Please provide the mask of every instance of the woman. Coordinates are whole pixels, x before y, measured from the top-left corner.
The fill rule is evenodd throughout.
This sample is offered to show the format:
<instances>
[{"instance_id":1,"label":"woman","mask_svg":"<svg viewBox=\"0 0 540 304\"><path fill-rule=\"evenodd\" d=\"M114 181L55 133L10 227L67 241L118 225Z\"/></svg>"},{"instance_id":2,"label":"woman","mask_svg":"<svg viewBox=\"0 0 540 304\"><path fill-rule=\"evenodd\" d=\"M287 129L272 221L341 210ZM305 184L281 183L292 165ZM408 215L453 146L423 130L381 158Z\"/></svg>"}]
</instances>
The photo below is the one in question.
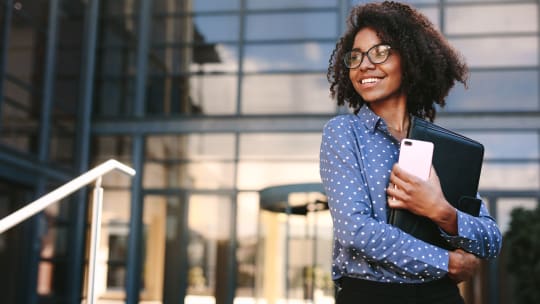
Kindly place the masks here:
<instances>
[{"instance_id":1,"label":"woman","mask_svg":"<svg viewBox=\"0 0 540 304\"><path fill-rule=\"evenodd\" d=\"M446 96L456 81L466 84L467 68L459 56L426 17L407 5L394 2L385 2L355 6L352 10L348 20L348 29L338 42L330 60L328 75L332 97L336 98L338 105L348 104L356 114L340 115L330 120L324 127L320 158L320 174L328 198L334 226L333 277L338 287L337 304L354 303L464 303L456 284L473 276L480 258L493 258L498 255L501 245L501 233L483 205L479 217L474 217L453 208L444 197L436 172L432 168L429 180L423 181L405 172L397 164L400 140L407 136L411 115L433 120L436 113L435 105L444 106ZM450 251L428 244L388 224L387 219L389 208L402 208L431 219L440 227L441 235L457 248Z\"/></svg>"}]
</instances>

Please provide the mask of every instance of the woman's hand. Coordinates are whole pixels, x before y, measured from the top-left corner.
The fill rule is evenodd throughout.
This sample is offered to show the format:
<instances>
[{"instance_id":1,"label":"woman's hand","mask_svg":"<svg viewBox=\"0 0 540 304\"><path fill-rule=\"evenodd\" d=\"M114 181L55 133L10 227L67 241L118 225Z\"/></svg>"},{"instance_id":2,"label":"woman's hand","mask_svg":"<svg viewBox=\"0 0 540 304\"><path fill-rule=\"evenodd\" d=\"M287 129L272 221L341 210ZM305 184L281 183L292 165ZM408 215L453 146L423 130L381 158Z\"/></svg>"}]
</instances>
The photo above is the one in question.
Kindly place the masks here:
<instances>
[{"instance_id":1,"label":"woman's hand","mask_svg":"<svg viewBox=\"0 0 540 304\"><path fill-rule=\"evenodd\" d=\"M460 249L458 249L449 252L448 274L451 279L457 283L468 280L473 277L477 269L480 264L480 259L474 255L466 252Z\"/></svg>"},{"instance_id":2,"label":"woman's hand","mask_svg":"<svg viewBox=\"0 0 540 304\"><path fill-rule=\"evenodd\" d=\"M398 164L395 164L390 175L390 183L387 188L388 204L391 208L405 209L413 213L429 218L449 234L457 234L457 215L455 209L445 198L441 188L439 179L433 167L431 169L429 180L425 181L411 174L400 168Z\"/></svg>"}]
</instances>

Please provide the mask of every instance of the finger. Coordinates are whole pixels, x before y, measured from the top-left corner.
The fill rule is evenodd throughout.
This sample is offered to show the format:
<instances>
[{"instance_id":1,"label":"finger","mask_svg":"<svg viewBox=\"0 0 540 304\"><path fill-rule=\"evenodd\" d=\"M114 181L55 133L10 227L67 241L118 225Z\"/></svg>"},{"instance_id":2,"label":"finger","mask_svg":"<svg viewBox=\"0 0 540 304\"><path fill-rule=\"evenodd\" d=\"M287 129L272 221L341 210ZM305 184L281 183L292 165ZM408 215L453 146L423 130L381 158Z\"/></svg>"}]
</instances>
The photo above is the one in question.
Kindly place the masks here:
<instances>
[{"instance_id":1,"label":"finger","mask_svg":"<svg viewBox=\"0 0 540 304\"><path fill-rule=\"evenodd\" d=\"M430 172L430 176L432 175L436 177L438 177L436 170L432 164L431 166Z\"/></svg>"},{"instance_id":2,"label":"finger","mask_svg":"<svg viewBox=\"0 0 540 304\"><path fill-rule=\"evenodd\" d=\"M394 166L392 171L395 175L397 177L402 180L406 182L408 182L415 179L415 177L414 175L409 173L400 167L399 164L396 163Z\"/></svg>"},{"instance_id":3,"label":"finger","mask_svg":"<svg viewBox=\"0 0 540 304\"><path fill-rule=\"evenodd\" d=\"M395 187L396 188L403 188L406 186L407 182L400 177L396 171L397 171L401 170L396 166L395 166L390 175L390 178L389 178L391 185L392 183Z\"/></svg>"},{"instance_id":4,"label":"finger","mask_svg":"<svg viewBox=\"0 0 540 304\"><path fill-rule=\"evenodd\" d=\"M415 184L408 182L407 182L403 180L398 177L391 177L392 181L391 186L389 185L387 189L387 194L394 196L398 199L404 200L408 200L410 195L414 190Z\"/></svg>"},{"instance_id":5,"label":"finger","mask_svg":"<svg viewBox=\"0 0 540 304\"><path fill-rule=\"evenodd\" d=\"M394 176L394 180L398 187L403 187L404 184L410 184L415 185L423 182L423 180L416 176L407 172L396 164L393 169L391 175L391 179L392 177L392 173Z\"/></svg>"},{"instance_id":6,"label":"finger","mask_svg":"<svg viewBox=\"0 0 540 304\"><path fill-rule=\"evenodd\" d=\"M398 189L397 185L390 183L386 190L386 192L388 196L388 198L392 198L396 199L401 197L401 193L399 187Z\"/></svg>"},{"instance_id":7,"label":"finger","mask_svg":"<svg viewBox=\"0 0 540 304\"><path fill-rule=\"evenodd\" d=\"M437 173L435 169L432 164L430 171L429 178L429 180L433 180L439 182L439 178Z\"/></svg>"},{"instance_id":8,"label":"finger","mask_svg":"<svg viewBox=\"0 0 540 304\"><path fill-rule=\"evenodd\" d=\"M406 207L405 203L403 201L399 200L394 197L390 197L390 195L387 200L388 205L390 208L401 209L405 209Z\"/></svg>"}]
</instances>

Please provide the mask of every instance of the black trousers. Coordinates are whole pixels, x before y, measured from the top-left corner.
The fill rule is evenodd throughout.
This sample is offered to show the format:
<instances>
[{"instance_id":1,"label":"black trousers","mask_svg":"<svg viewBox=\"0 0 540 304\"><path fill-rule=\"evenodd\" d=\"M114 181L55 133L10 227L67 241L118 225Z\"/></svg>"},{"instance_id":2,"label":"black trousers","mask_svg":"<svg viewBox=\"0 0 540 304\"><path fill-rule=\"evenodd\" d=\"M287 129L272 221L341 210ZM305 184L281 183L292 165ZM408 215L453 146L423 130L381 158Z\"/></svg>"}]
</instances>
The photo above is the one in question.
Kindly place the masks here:
<instances>
[{"instance_id":1,"label":"black trousers","mask_svg":"<svg viewBox=\"0 0 540 304\"><path fill-rule=\"evenodd\" d=\"M464 301L460 294L456 284L448 278L445 278L431 282L418 284L383 283L345 277L340 280L340 287L337 292L336 304L368 304L372 303L377 304L464 304Z\"/></svg>"}]
</instances>

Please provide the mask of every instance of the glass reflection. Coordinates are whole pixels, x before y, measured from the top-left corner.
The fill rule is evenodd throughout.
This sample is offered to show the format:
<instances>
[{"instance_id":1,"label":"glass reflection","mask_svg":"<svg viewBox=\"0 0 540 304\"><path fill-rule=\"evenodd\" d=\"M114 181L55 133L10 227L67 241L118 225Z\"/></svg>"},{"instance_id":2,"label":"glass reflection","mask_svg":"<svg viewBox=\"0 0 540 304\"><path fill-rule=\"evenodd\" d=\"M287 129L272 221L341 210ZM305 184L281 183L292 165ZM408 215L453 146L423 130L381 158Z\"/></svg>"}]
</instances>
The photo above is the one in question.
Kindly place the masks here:
<instances>
[{"instance_id":1,"label":"glass reflection","mask_svg":"<svg viewBox=\"0 0 540 304\"><path fill-rule=\"evenodd\" d=\"M214 303L213 297L217 303L222 303L222 292L227 285L226 273L230 271L228 262L230 258L229 249L231 236L230 235L231 201L230 197L214 195L192 195L189 200L189 212L188 219L190 236L188 247L188 285L186 303Z\"/></svg>"},{"instance_id":2,"label":"glass reflection","mask_svg":"<svg viewBox=\"0 0 540 304\"><path fill-rule=\"evenodd\" d=\"M190 43L233 42L238 40L239 32L239 15L234 15L202 16L186 17L179 15L168 15L154 15L152 27L153 27L153 34L151 38L153 43L164 43L175 44L180 42L185 43Z\"/></svg>"},{"instance_id":3,"label":"glass reflection","mask_svg":"<svg viewBox=\"0 0 540 304\"><path fill-rule=\"evenodd\" d=\"M38 154L37 138L42 104L42 88L44 77L46 41L46 29L48 25L46 3L31 1L8 8L12 11L12 18L6 47L2 46L5 53L4 69L5 74L0 79L3 83L1 108L2 131L0 135L0 143L25 153ZM0 12L6 12L3 8ZM8 4L2 4L3 7Z\"/></svg>"},{"instance_id":4,"label":"glass reflection","mask_svg":"<svg viewBox=\"0 0 540 304\"><path fill-rule=\"evenodd\" d=\"M540 165L537 163L524 164L514 163L494 163L486 162L483 166L479 185L480 193L485 190L505 190L509 191L514 190L531 190L540 189Z\"/></svg>"},{"instance_id":5,"label":"glass reflection","mask_svg":"<svg viewBox=\"0 0 540 304\"><path fill-rule=\"evenodd\" d=\"M447 34L499 33L535 33L538 29L537 19L538 11L538 4L516 4L514 5L507 5L473 6L469 5L465 6L450 6L445 9L445 30Z\"/></svg>"},{"instance_id":6,"label":"glass reflection","mask_svg":"<svg viewBox=\"0 0 540 304\"><path fill-rule=\"evenodd\" d=\"M188 136L149 136L146 141L146 154L147 160L144 171L143 184L145 188L156 188L160 189L167 188L220 189L231 189L234 184L234 164L235 136L230 134L193 134Z\"/></svg>"},{"instance_id":7,"label":"glass reflection","mask_svg":"<svg viewBox=\"0 0 540 304\"><path fill-rule=\"evenodd\" d=\"M320 144L320 134L305 133L299 134L279 134L257 133L255 134L242 134L240 137L240 158L244 160L290 160L295 159L318 162L318 156Z\"/></svg>"},{"instance_id":8,"label":"glass reflection","mask_svg":"<svg viewBox=\"0 0 540 304\"><path fill-rule=\"evenodd\" d=\"M402 2L413 4L434 4L439 2L439 0L406 0Z\"/></svg>"},{"instance_id":9,"label":"glass reflection","mask_svg":"<svg viewBox=\"0 0 540 304\"><path fill-rule=\"evenodd\" d=\"M312 43L292 44L264 45L250 45L245 47L244 71L251 72L294 70L325 71L333 48L333 44L327 43L322 43L310 42Z\"/></svg>"},{"instance_id":10,"label":"glass reflection","mask_svg":"<svg viewBox=\"0 0 540 304\"><path fill-rule=\"evenodd\" d=\"M230 160L234 159L235 144L235 138L234 134L194 134L187 135L171 135L161 136L157 135L147 137L146 142L146 157L150 160L167 160L171 161L178 160Z\"/></svg>"},{"instance_id":11,"label":"glass reflection","mask_svg":"<svg viewBox=\"0 0 540 304\"><path fill-rule=\"evenodd\" d=\"M195 12L219 11L224 10L238 10L240 7L240 0L229 0L225 1L221 0L195 0L197 1L192 1L192 5L191 9Z\"/></svg>"},{"instance_id":12,"label":"glass reflection","mask_svg":"<svg viewBox=\"0 0 540 304\"><path fill-rule=\"evenodd\" d=\"M236 225L238 245L236 252L237 264L237 280L235 297L235 303L241 304L253 303L255 298L255 291L256 285L255 281L257 272L260 268L256 260L257 253L259 210L259 197L258 192L240 192L237 197L237 218L242 220L237 221Z\"/></svg>"},{"instance_id":13,"label":"glass reflection","mask_svg":"<svg viewBox=\"0 0 540 304\"><path fill-rule=\"evenodd\" d=\"M238 167L237 188L244 190L261 189L271 185L290 184L310 182L320 182L318 167L318 162L314 160L312 161L240 161Z\"/></svg>"},{"instance_id":14,"label":"glass reflection","mask_svg":"<svg viewBox=\"0 0 540 304\"><path fill-rule=\"evenodd\" d=\"M244 77L244 84L242 87L242 114L283 114L306 113L335 113L335 106L329 96L328 89L328 84L324 75L319 74L309 75L303 75L285 74L283 75L266 75L248 76Z\"/></svg>"},{"instance_id":15,"label":"glass reflection","mask_svg":"<svg viewBox=\"0 0 540 304\"><path fill-rule=\"evenodd\" d=\"M220 74L234 72L238 71L238 48L235 46L227 44L211 44L207 45L194 45L192 52L196 55L189 66L189 72L199 75L202 75L206 73L213 74Z\"/></svg>"},{"instance_id":16,"label":"glass reflection","mask_svg":"<svg viewBox=\"0 0 540 304\"><path fill-rule=\"evenodd\" d=\"M234 179L234 165L229 162L217 162L206 161L198 163L153 162L147 162L144 169L144 174L143 183L144 187L153 189L174 188L211 189L229 189L233 187Z\"/></svg>"},{"instance_id":17,"label":"glass reflection","mask_svg":"<svg viewBox=\"0 0 540 304\"><path fill-rule=\"evenodd\" d=\"M127 242L129 231L130 205L130 196L131 194L129 190L118 190L110 189L105 190L103 204L101 234L100 238L101 242L98 246L99 257L96 266L96 282L104 282L96 287L95 293L103 300L112 300L125 299L125 277L127 269ZM116 176L116 178L126 179L126 176Z\"/></svg>"},{"instance_id":18,"label":"glass reflection","mask_svg":"<svg viewBox=\"0 0 540 304\"><path fill-rule=\"evenodd\" d=\"M331 220L324 195L314 189L321 184L286 184L288 185L265 188L260 191L259 239L257 249L257 259L259 266L256 278L257 292L257 299L263 299L271 303L283 303L291 301L295 303L333 303L333 284L330 275L332 233Z\"/></svg>"},{"instance_id":19,"label":"glass reflection","mask_svg":"<svg viewBox=\"0 0 540 304\"><path fill-rule=\"evenodd\" d=\"M337 0L275 0L271 1L263 0L247 0L247 7L250 9L274 9L297 8L311 8L330 7L334 7L338 5Z\"/></svg>"},{"instance_id":20,"label":"glass reflection","mask_svg":"<svg viewBox=\"0 0 540 304\"><path fill-rule=\"evenodd\" d=\"M146 101L146 112L150 114L190 114L194 115L207 114L232 114L236 109L236 91L235 78L216 78L206 74L238 71L236 46L217 43L226 41L233 42L238 39L239 16L206 16L188 17L173 15L161 16L157 15L152 26L155 33L152 37L153 43L150 70L149 86ZM229 102L224 102L217 96L229 92L225 96L229 96ZM225 82L219 81L225 79Z\"/></svg>"},{"instance_id":21,"label":"glass reflection","mask_svg":"<svg viewBox=\"0 0 540 304\"><path fill-rule=\"evenodd\" d=\"M198 16L194 18L194 22L195 26L204 38L204 40L209 42L222 41L237 41L239 37L240 29L239 31L240 25L239 26L240 18L238 15L234 15L228 16Z\"/></svg>"},{"instance_id":22,"label":"glass reflection","mask_svg":"<svg viewBox=\"0 0 540 304\"><path fill-rule=\"evenodd\" d=\"M440 9L436 7L432 8L433 7L419 7L418 10L426 16L433 23L436 28L440 30Z\"/></svg>"},{"instance_id":23,"label":"glass reflection","mask_svg":"<svg viewBox=\"0 0 540 304\"><path fill-rule=\"evenodd\" d=\"M507 132L463 132L462 134L468 137L473 138L484 145L485 149L484 159L487 161L513 160L514 161L520 160L521 161L532 161L540 159L540 155L539 151L540 147L539 136L537 132L518 131L514 132L509 131ZM515 148L519 146L519 150Z\"/></svg>"},{"instance_id":24,"label":"glass reflection","mask_svg":"<svg viewBox=\"0 0 540 304\"><path fill-rule=\"evenodd\" d=\"M534 67L538 65L538 37L498 37L498 38L450 39L450 43L458 50L463 53L469 66L473 68L478 67Z\"/></svg>"},{"instance_id":25,"label":"glass reflection","mask_svg":"<svg viewBox=\"0 0 540 304\"><path fill-rule=\"evenodd\" d=\"M446 111L491 111L495 112L504 111L538 111L540 106L538 102L539 95L538 86L539 78L538 71L506 71L505 70L484 72L480 71L472 71L468 83L468 88L466 89L461 85L456 85L451 92L447 100Z\"/></svg>"},{"instance_id":26,"label":"glass reflection","mask_svg":"<svg viewBox=\"0 0 540 304\"><path fill-rule=\"evenodd\" d=\"M231 114L231 115L236 113L237 105L237 87L238 79L236 76L218 75L198 75L190 77L190 87L191 87L193 103L199 107L202 113L209 115Z\"/></svg>"},{"instance_id":27,"label":"glass reflection","mask_svg":"<svg viewBox=\"0 0 540 304\"><path fill-rule=\"evenodd\" d=\"M513 209L520 208L531 210L535 209L538 204L538 199L532 198L499 198L497 201L497 222L503 235L508 229L511 218L510 215Z\"/></svg>"},{"instance_id":28,"label":"glass reflection","mask_svg":"<svg viewBox=\"0 0 540 304\"><path fill-rule=\"evenodd\" d=\"M480 2L478 3L487 2L505 2L509 3L516 2L524 2L521 0L475 0L475 2ZM458 2L464 3L464 0L445 0L446 2L453 3L460 3Z\"/></svg>"},{"instance_id":29,"label":"glass reflection","mask_svg":"<svg viewBox=\"0 0 540 304\"><path fill-rule=\"evenodd\" d=\"M321 39L323 38L334 39L337 31L337 13L293 13L283 14L266 14L248 15L246 23L246 39L250 41L260 40L283 39Z\"/></svg>"}]
</instances>

